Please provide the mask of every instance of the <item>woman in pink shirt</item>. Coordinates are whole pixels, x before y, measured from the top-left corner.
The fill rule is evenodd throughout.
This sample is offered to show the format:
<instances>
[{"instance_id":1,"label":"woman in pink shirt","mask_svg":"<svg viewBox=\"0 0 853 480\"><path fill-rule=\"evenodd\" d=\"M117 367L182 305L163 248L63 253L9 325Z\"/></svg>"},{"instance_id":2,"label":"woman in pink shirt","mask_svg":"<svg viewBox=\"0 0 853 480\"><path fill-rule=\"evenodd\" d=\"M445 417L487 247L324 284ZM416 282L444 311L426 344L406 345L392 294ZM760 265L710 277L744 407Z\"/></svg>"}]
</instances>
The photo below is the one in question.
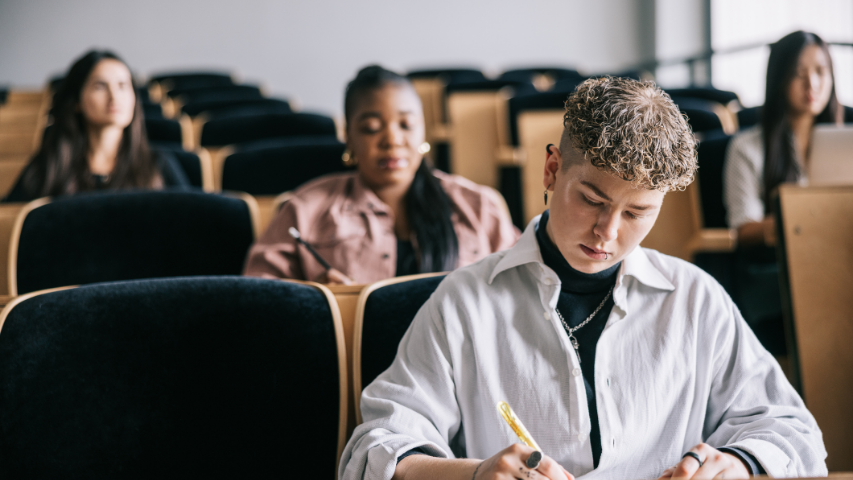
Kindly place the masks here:
<instances>
[{"instance_id":1,"label":"woman in pink shirt","mask_svg":"<svg viewBox=\"0 0 853 480\"><path fill-rule=\"evenodd\" d=\"M369 283L400 275L446 271L475 262L494 252L508 248L516 242L519 232L512 224L500 197L495 191L460 177L433 170L422 156L430 149L425 140L424 120L420 100L407 78L378 66L370 66L361 70L346 90L345 105L347 148L343 156L344 163L357 166L355 171L324 176L299 188L272 221L270 227L250 249L244 274L272 278L290 278L337 283ZM333 268L328 271L287 233L293 226Z\"/></svg>"}]
</instances>

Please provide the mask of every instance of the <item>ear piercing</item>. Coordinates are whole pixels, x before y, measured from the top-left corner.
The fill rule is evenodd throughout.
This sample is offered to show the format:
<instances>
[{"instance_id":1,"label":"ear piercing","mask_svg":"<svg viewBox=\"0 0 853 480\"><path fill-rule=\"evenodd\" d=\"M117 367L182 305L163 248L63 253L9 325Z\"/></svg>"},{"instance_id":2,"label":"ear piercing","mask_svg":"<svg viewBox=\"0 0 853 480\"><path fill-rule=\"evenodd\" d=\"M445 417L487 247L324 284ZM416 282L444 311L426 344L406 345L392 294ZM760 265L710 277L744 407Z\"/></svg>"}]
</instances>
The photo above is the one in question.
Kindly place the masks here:
<instances>
[{"instance_id":1,"label":"ear piercing","mask_svg":"<svg viewBox=\"0 0 853 480\"><path fill-rule=\"evenodd\" d=\"M547 207L548 197L548 188L549 190L552 184L549 184L547 188L545 189L544 194L544 202Z\"/></svg>"}]
</instances>

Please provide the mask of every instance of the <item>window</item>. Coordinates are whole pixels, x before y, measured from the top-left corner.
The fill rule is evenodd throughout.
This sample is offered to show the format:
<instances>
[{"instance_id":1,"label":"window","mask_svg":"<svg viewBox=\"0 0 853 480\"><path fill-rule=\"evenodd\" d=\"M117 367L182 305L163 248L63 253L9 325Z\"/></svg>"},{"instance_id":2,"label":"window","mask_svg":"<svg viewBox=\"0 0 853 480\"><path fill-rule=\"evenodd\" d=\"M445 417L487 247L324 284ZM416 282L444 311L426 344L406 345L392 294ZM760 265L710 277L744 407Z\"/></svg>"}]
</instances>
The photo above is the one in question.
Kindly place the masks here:
<instances>
[{"instance_id":1,"label":"window","mask_svg":"<svg viewBox=\"0 0 853 480\"><path fill-rule=\"evenodd\" d=\"M712 59L712 83L717 88L737 92L745 106L758 106L763 104L769 44L789 33L798 30L807 30L818 34L827 42L853 43L853 0L711 0L711 35L712 49L717 52ZM853 105L853 47L843 46L831 46L837 94L842 104Z\"/></svg>"}]
</instances>

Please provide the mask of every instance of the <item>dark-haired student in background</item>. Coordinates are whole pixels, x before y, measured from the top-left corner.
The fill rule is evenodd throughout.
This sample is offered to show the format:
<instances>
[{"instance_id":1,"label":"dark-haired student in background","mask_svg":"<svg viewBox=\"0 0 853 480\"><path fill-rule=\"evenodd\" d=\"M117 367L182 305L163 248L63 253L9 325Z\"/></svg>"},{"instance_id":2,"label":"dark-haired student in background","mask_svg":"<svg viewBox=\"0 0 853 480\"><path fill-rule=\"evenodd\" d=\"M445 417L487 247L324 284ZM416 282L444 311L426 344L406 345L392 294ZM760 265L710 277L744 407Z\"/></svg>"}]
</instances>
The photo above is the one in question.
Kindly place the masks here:
<instances>
[{"instance_id":1,"label":"dark-haired student in background","mask_svg":"<svg viewBox=\"0 0 853 480\"><path fill-rule=\"evenodd\" d=\"M53 125L47 129L43 143L4 201L9 202L23 202L46 196L57 196L97 190L138 189L153 189L188 186L189 182L175 159L168 155L157 155L150 150L146 136L142 108L137 99L130 69L117 55L107 51L89 51L72 65L53 98Z\"/></svg>"},{"instance_id":2,"label":"dark-haired student in background","mask_svg":"<svg viewBox=\"0 0 853 480\"><path fill-rule=\"evenodd\" d=\"M433 170L422 157L427 150L421 101L406 78L378 66L370 66L361 70L346 89L345 104L347 146L343 161L357 167L355 172L329 175L311 182L298 189L273 220L269 228L250 250L245 271L246 275L274 278L292 278L337 283L369 283L400 275L447 271L469 264L515 244L519 234L502 205L502 201L495 191L462 178ZM298 245L288 232L292 226L334 267L329 272L303 247Z\"/></svg>"},{"instance_id":3,"label":"dark-haired student in background","mask_svg":"<svg viewBox=\"0 0 853 480\"><path fill-rule=\"evenodd\" d=\"M771 46L766 79L766 95L759 125L745 130L733 138L728 149L725 167L725 197L729 226L738 232L738 246L735 278L738 283L735 299L745 318L767 349L777 356L786 352L775 251L773 247L775 227L772 215L772 198L780 183L805 183L813 128L818 123L841 124L843 111L836 96L832 62L827 44L817 34L797 31L787 35Z\"/></svg>"}]
</instances>

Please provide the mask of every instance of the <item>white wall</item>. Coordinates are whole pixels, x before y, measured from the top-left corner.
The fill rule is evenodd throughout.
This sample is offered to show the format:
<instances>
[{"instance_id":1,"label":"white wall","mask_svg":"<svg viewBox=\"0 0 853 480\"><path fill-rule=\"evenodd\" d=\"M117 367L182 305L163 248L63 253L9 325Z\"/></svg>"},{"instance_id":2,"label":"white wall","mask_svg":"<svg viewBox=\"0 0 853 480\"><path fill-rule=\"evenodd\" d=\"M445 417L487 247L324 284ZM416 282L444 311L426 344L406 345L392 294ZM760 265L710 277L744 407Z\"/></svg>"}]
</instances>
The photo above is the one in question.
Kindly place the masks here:
<instances>
[{"instance_id":1,"label":"white wall","mask_svg":"<svg viewBox=\"0 0 853 480\"><path fill-rule=\"evenodd\" d=\"M237 0L0 0L0 84L22 87L42 85L49 76L64 71L75 57L91 47L109 47L124 57L137 74L148 75L166 70L214 67L236 70L244 81L263 83L273 95L298 98L304 109L340 114L344 86L360 67L374 62L402 71L422 67L474 64L493 74L510 67L543 64L569 65L591 73L627 69L651 56L647 43L648 33L642 19L646 2L635 0L434 0L415 2L392 0L305 0L301 1Z\"/></svg>"}]
</instances>

